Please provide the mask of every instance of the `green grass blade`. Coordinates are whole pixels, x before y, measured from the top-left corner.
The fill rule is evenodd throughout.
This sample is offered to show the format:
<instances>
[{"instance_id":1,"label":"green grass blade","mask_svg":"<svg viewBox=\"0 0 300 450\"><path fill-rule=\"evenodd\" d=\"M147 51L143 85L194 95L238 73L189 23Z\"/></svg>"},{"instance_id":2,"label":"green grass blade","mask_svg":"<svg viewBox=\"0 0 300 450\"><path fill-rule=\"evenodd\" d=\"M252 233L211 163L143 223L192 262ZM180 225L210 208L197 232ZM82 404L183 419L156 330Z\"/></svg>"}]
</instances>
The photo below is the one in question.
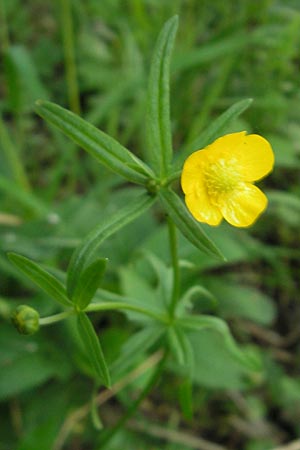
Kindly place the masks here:
<instances>
[{"instance_id":1,"label":"green grass blade","mask_svg":"<svg viewBox=\"0 0 300 450\"><path fill-rule=\"evenodd\" d=\"M114 139L87 122L75 114L51 102L40 100L36 102L36 112L47 121L59 129L76 143L93 156L102 164L130 181L139 184L146 184L148 180L152 175L151 169L127 149Z\"/></svg>"},{"instance_id":2,"label":"green grass blade","mask_svg":"<svg viewBox=\"0 0 300 450\"><path fill-rule=\"evenodd\" d=\"M94 296L99 286L101 280L106 268L107 258L99 258L87 267L81 274L75 288L72 298L72 300L77 307L81 310L84 310L88 305Z\"/></svg>"},{"instance_id":3,"label":"green grass blade","mask_svg":"<svg viewBox=\"0 0 300 450\"><path fill-rule=\"evenodd\" d=\"M181 167L185 159L193 152L200 149L205 147L212 142L218 137L222 134L223 130L227 127L230 122L235 119L247 109L251 104L253 100L251 99L244 99L234 104L230 107L215 120L196 138L190 143L183 147L181 151L178 155L177 161L178 165L176 164L177 169Z\"/></svg>"},{"instance_id":4,"label":"green grass blade","mask_svg":"<svg viewBox=\"0 0 300 450\"><path fill-rule=\"evenodd\" d=\"M4 123L0 113L0 145L5 156L9 164L11 172L16 183L21 189L26 191L30 191L30 184L22 162L16 147L12 140L7 128Z\"/></svg>"},{"instance_id":5,"label":"green grass blade","mask_svg":"<svg viewBox=\"0 0 300 450\"><path fill-rule=\"evenodd\" d=\"M78 279L80 278L81 274L99 246L102 242L123 227L145 212L154 203L155 198L146 193L141 194L143 195L139 195L130 203L113 215L109 217L103 217L102 219L95 229L93 229L78 248L74 252L72 256L68 270L67 283L67 291L70 297L72 297Z\"/></svg>"},{"instance_id":6,"label":"green grass blade","mask_svg":"<svg viewBox=\"0 0 300 450\"><path fill-rule=\"evenodd\" d=\"M202 229L200 225L187 210L183 202L175 192L169 189L161 189L159 192L159 197L166 211L184 236L195 246L209 255L224 260L224 257L211 240L207 236Z\"/></svg>"},{"instance_id":7,"label":"green grass blade","mask_svg":"<svg viewBox=\"0 0 300 450\"><path fill-rule=\"evenodd\" d=\"M21 255L13 253L8 253L8 257L11 262L29 278L44 291L53 299L59 303L65 306L71 306L72 304L66 295L66 292L64 287L54 276L49 273L38 264L27 258Z\"/></svg>"},{"instance_id":8,"label":"green grass blade","mask_svg":"<svg viewBox=\"0 0 300 450\"><path fill-rule=\"evenodd\" d=\"M13 45L8 48L4 59L4 63L8 93L9 104L15 113L20 113L32 109L33 102L38 98L48 98L49 94L41 82L39 75L39 71L36 65L29 49L22 45Z\"/></svg>"},{"instance_id":9,"label":"green grass blade","mask_svg":"<svg viewBox=\"0 0 300 450\"><path fill-rule=\"evenodd\" d=\"M80 115L81 111L80 102L80 98L77 75L77 70L75 52L74 26L72 12L72 4L70 0L60 0L61 29L64 52L64 59L66 80L68 95L70 109L75 113Z\"/></svg>"},{"instance_id":10,"label":"green grass blade","mask_svg":"<svg viewBox=\"0 0 300 450\"><path fill-rule=\"evenodd\" d=\"M100 342L93 326L86 314L80 313L78 316L77 321L78 331L86 351L87 356L97 376L103 383L106 387L110 387L111 384L109 372L101 346Z\"/></svg>"},{"instance_id":11,"label":"green grass blade","mask_svg":"<svg viewBox=\"0 0 300 450\"><path fill-rule=\"evenodd\" d=\"M35 194L24 189L20 189L20 186L15 183L11 180L0 175L0 191L4 192L8 197L20 203L20 205L33 215L39 217L47 216L52 212Z\"/></svg>"},{"instance_id":12,"label":"green grass blade","mask_svg":"<svg viewBox=\"0 0 300 450\"><path fill-rule=\"evenodd\" d=\"M172 144L170 119L169 80L169 73L171 54L178 24L178 17L176 16L167 21L159 35L151 66L148 93L148 115L147 119L148 145L149 146L148 153L149 159L156 173L162 177L167 174L172 158Z\"/></svg>"}]
</instances>

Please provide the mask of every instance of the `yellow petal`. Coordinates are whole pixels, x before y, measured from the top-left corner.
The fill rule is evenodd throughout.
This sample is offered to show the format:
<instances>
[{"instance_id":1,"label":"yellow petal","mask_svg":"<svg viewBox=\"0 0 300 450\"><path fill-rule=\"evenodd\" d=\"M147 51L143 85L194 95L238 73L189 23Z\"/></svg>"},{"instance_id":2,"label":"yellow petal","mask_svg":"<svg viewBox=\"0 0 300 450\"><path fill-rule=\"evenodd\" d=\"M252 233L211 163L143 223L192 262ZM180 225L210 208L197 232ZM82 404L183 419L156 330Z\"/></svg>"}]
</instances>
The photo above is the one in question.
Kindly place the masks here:
<instances>
[{"instance_id":1,"label":"yellow petal","mask_svg":"<svg viewBox=\"0 0 300 450\"><path fill-rule=\"evenodd\" d=\"M241 136L243 133L234 133L239 136L228 135L217 140L220 147L223 141L223 149L228 157L233 163L237 164L239 172L243 180L249 182L256 181L262 178L272 171L274 163L274 154L270 144L267 140L260 136L255 134L245 135ZM230 136L232 136L232 145L230 145Z\"/></svg>"},{"instance_id":2,"label":"yellow petal","mask_svg":"<svg viewBox=\"0 0 300 450\"><path fill-rule=\"evenodd\" d=\"M219 206L223 216L227 222L236 227L245 227L250 226L267 207L267 198L260 189L253 185L248 183L242 183L239 188L223 196L219 200Z\"/></svg>"},{"instance_id":3,"label":"yellow petal","mask_svg":"<svg viewBox=\"0 0 300 450\"><path fill-rule=\"evenodd\" d=\"M229 156L232 150L241 146L243 143L245 139L246 135L246 131L242 131L242 132L231 133L223 136L215 140L213 143L205 148L211 152L219 153L223 153L224 151L229 152Z\"/></svg>"},{"instance_id":4,"label":"yellow petal","mask_svg":"<svg viewBox=\"0 0 300 450\"><path fill-rule=\"evenodd\" d=\"M222 215L219 209L210 203L209 199L205 192L206 191L199 191L197 192L191 192L185 196L185 201L188 208L191 213L196 220L203 223L206 223L213 226L219 225L222 220Z\"/></svg>"},{"instance_id":5,"label":"yellow petal","mask_svg":"<svg viewBox=\"0 0 300 450\"><path fill-rule=\"evenodd\" d=\"M195 184L203 186L204 181L203 176L203 169L207 159L207 154L205 149L203 149L195 152L190 155L185 162L183 168L181 178L181 184L183 192L186 194L193 192L195 188Z\"/></svg>"}]
</instances>

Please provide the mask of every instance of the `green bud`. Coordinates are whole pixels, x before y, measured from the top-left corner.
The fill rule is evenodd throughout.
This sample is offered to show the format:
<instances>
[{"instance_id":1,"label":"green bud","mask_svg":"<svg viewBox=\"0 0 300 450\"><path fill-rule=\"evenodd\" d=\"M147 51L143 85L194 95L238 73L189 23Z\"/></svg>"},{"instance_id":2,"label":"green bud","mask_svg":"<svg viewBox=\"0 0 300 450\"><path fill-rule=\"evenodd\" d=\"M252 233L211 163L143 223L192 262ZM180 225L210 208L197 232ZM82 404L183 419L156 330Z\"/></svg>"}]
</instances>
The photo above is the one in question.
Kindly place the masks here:
<instances>
[{"instance_id":1,"label":"green bud","mask_svg":"<svg viewBox=\"0 0 300 450\"><path fill-rule=\"evenodd\" d=\"M39 327L39 313L34 309L26 305L19 305L12 314L11 319L13 324L16 328L20 334L29 335L33 334L38 331Z\"/></svg>"},{"instance_id":2,"label":"green bud","mask_svg":"<svg viewBox=\"0 0 300 450\"><path fill-rule=\"evenodd\" d=\"M147 189L150 195L151 194L156 194L158 192L159 186L158 182L156 180L152 179L150 179L147 184Z\"/></svg>"}]
</instances>

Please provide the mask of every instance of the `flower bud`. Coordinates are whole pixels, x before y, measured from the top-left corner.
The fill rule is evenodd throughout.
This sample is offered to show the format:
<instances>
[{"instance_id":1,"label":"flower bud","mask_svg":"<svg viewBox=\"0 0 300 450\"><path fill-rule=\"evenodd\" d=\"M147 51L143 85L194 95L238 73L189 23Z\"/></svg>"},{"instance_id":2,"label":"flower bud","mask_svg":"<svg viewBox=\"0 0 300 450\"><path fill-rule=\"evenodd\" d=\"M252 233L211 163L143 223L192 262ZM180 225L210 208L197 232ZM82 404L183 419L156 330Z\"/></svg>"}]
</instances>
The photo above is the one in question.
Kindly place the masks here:
<instances>
[{"instance_id":1,"label":"flower bud","mask_svg":"<svg viewBox=\"0 0 300 450\"><path fill-rule=\"evenodd\" d=\"M12 314L11 319L13 324L16 328L20 334L29 335L33 334L38 331L39 327L39 313L34 309L26 305L19 305Z\"/></svg>"}]
</instances>

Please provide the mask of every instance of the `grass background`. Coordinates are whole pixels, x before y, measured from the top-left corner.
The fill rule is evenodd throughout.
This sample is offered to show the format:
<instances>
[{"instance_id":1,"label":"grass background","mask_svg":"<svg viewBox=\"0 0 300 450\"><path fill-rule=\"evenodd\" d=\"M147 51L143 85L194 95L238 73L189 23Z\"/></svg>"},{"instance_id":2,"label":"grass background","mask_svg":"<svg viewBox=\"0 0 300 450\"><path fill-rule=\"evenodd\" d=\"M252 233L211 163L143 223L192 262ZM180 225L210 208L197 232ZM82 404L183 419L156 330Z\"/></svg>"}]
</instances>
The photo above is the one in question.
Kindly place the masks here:
<instances>
[{"instance_id":1,"label":"grass background","mask_svg":"<svg viewBox=\"0 0 300 450\"><path fill-rule=\"evenodd\" d=\"M240 230L224 225L206 230L229 259L226 264L217 263L195 250L182 238L180 244L183 291L196 283L206 287L219 302L213 313L227 319L236 339L260 361L261 370L254 374L247 373L232 359L218 338L209 332L190 340L198 351L193 386L193 402L189 402L189 382L177 366L171 364L158 386L129 424L120 431L106 448L149 450L230 449L263 450L273 449L300 437L299 316L299 226L300 220L299 177L300 97L299 80L300 8L297 0L278 1L140 0L64 0L49 2L37 0L1 0L0 145L0 268L1 272L0 383L1 416L0 423L0 450L8 450L87 449L98 449L99 434L95 412L84 414L83 420L71 422L70 434L58 442L63 425L73 411L91 401L93 384L88 377L89 369L77 343L72 321L50 327L31 337L19 337L9 323L10 312L19 304L25 303L37 308L43 316L56 312L55 305L12 267L6 257L7 250L19 252L59 270L65 270L72 251L103 214L113 213L132 195L131 187L99 165L34 114L34 101L39 98L49 99L78 113L141 156L145 145L145 98L151 56L156 38L164 22L174 14L179 14L180 22L171 69L171 107L174 147L176 152L189 143L216 117L239 99L254 98L251 107L228 127L228 132L245 130L263 135L273 144L276 160L275 171L261 184L269 197L269 209L250 230ZM157 280L150 258L157 258L154 267L166 272L169 259L165 228L161 221L160 210L155 210L123 230L101 248L101 254L109 258L109 269L105 279L105 288L129 295L139 293L141 298L158 295ZM118 314L93 315L95 325L101 333L106 356L112 367L128 338L139 333L141 326ZM99 409L104 423L109 425L128 408L148 377L149 372L132 381L110 401ZM115 382L145 360L156 349L150 347L146 352L138 352L127 367L113 369ZM191 296L197 311L211 312L211 305L200 295Z\"/></svg>"}]
</instances>

